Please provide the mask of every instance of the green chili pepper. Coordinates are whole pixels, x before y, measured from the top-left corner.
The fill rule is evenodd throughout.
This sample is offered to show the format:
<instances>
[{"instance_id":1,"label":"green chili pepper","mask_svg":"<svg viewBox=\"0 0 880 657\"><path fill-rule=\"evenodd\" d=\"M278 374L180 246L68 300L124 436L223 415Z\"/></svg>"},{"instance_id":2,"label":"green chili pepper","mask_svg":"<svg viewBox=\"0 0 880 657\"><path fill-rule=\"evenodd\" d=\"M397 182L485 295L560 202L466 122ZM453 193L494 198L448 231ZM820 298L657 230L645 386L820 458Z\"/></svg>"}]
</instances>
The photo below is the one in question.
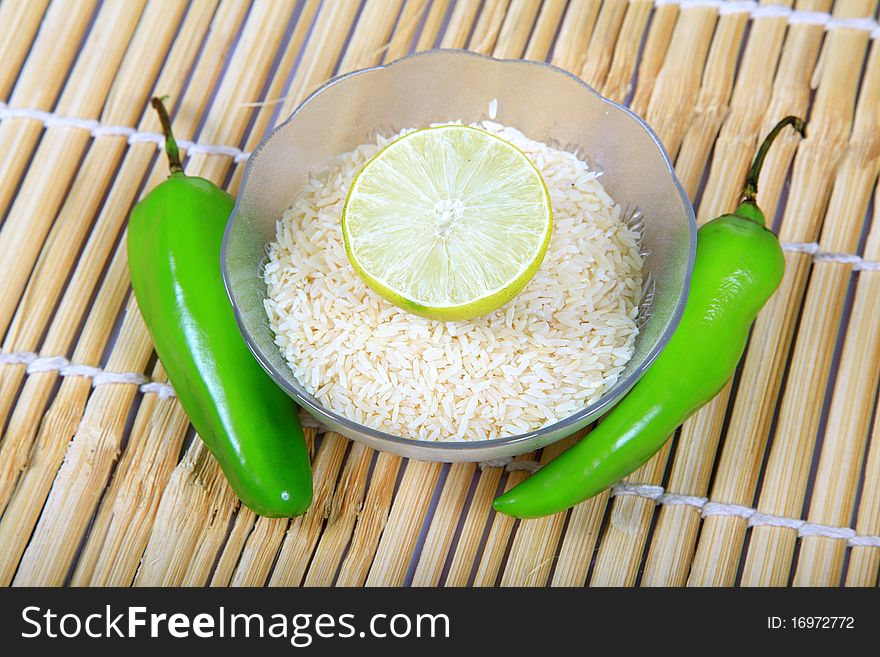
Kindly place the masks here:
<instances>
[{"instance_id":1,"label":"green chili pepper","mask_svg":"<svg viewBox=\"0 0 880 657\"><path fill-rule=\"evenodd\" d=\"M166 140L165 147L171 174L135 206L130 217L127 248L133 290L159 357L192 424L216 458L233 489L245 505L263 516L285 517L303 514L312 500L312 484L309 458L295 403L269 378L249 351L239 332L221 277L220 256L222 236L235 199L206 179L184 175L167 113L161 100L153 97L152 104L159 114Z\"/></svg>"},{"instance_id":2,"label":"green chili pepper","mask_svg":"<svg viewBox=\"0 0 880 657\"><path fill-rule=\"evenodd\" d=\"M788 124L805 136L804 121L791 115L778 123L763 142L751 167L739 206L733 214L723 215L703 225L698 232L697 251L687 303L679 325L664 350L626 397L605 417L594 431L524 482L497 498L493 506L500 512L523 518L552 514L590 498L634 471L656 453L680 424L722 389L740 361L754 317L780 284L784 271L784 256L776 235L766 228L764 215L756 204L757 184L763 160L774 138Z\"/></svg>"}]
</instances>

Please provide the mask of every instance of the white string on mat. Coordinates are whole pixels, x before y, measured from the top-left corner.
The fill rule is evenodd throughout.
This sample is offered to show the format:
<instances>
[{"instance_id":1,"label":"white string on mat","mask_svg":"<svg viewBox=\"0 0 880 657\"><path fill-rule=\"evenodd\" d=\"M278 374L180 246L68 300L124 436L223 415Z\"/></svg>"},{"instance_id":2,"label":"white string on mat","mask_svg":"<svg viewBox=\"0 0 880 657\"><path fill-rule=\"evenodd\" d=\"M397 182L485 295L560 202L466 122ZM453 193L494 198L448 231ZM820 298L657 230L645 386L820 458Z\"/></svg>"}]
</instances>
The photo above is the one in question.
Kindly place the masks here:
<instances>
[{"instance_id":1,"label":"white string on mat","mask_svg":"<svg viewBox=\"0 0 880 657\"><path fill-rule=\"evenodd\" d=\"M26 373L31 374L54 371L63 377L76 376L92 379L92 387L111 384L129 384L138 385L140 392L154 394L161 399L177 397L174 389L169 383L152 380L145 375L136 373L109 372L98 367L71 363L67 358L60 356L42 357L32 352L0 353L0 364L21 364L27 366ZM303 410L299 416L304 427L318 428L322 426L310 415Z\"/></svg>"},{"instance_id":2,"label":"white string on mat","mask_svg":"<svg viewBox=\"0 0 880 657\"><path fill-rule=\"evenodd\" d=\"M62 377L73 376L91 378L93 387L110 384L130 384L139 385L141 392L157 394L161 398L174 397L174 390L168 383L153 381L144 375L139 373L111 372L93 366L71 363L67 358L60 356L52 356L44 357L32 352L17 352L15 353L0 353L0 364L22 364L27 366L26 370L27 374L55 371Z\"/></svg>"},{"instance_id":3,"label":"white string on mat","mask_svg":"<svg viewBox=\"0 0 880 657\"><path fill-rule=\"evenodd\" d=\"M617 496L635 496L653 501L657 501L663 495L664 490L661 486L645 484L635 484L626 482L622 482L614 486L612 490L612 495Z\"/></svg>"},{"instance_id":4,"label":"white string on mat","mask_svg":"<svg viewBox=\"0 0 880 657\"><path fill-rule=\"evenodd\" d=\"M804 253L812 256L813 260L817 262L834 262L852 265L854 270L861 271L880 271L880 262L866 260L856 254L839 253L822 251L820 244L813 242L808 243L800 242L790 242L784 241L780 243L784 251Z\"/></svg>"},{"instance_id":5,"label":"white string on mat","mask_svg":"<svg viewBox=\"0 0 880 657\"><path fill-rule=\"evenodd\" d=\"M859 535L851 528L811 523L804 520L762 513L755 508L734 504L711 501L704 497L672 493L657 485L622 482L611 487L611 497L634 496L651 501L658 505L680 505L692 507L700 511L703 518L711 516L725 516L738 517L748 521L748 527L765 526L785 527L797 531L799 537L817 536L835 539L846 540L850 547L880 547L880 535ZM513 460L508 458L480 463L481 469L487 467L503 467L507 470L526 470L533 472L541 466L537 461Z\"/></svg>"},{"instance_id":6,"label":"white string on mat","mask_svg":"<svg viewBox=\"0 0 880 657\"><path fill-rule=\"evenodd\" d=\"M829 526L786 517L760 513L756 509L739 505L711 501L704 497L677 494L666 491L662 486L627 482L623 482L611 487L611 497L634 496L649 500L660 505L681 505L690 506L700 510L703 517L719 515L740 517L749 521L749 526L772 526L785 527L797 530L800 537L815 536L847 540L849 546L868 547L880 547L880 536L859 535L851 528ZM41 356L32 352L0 352L0 364L15 364L26 365L28 374L56 371L62 376L91 377L93 387L110 384L137 384L142 393L152 393L163 399L175 396L173 387L168 383L152 380L143 374L108 372L98 367L71 363L67 358L60 356ZM503 458L480 463L480 468L502 467L509 471L523 471L534 472L540 468L540 462L530 460ZM320 428L319 422L303 411L300 416L304 427Z\"/></svg>"},{"instance_id":7,"label":"white string on mat","mask_svg":"<svg viewBox=\"0 0 880 657\"><path fill-rule=\"evenodd\" d=\"M516 460L508 457L479 462L480 471L490 468L504 468L507 472L524 471L531 473L536 472L540 467L540 462L531 460Z\"/></svg>"},{"instance_id":8,"label":"white string on mat","mask_svg":"<svg viewBox=\"0 0 880 657\"><path fill-rule=\"evenodd\" d=\"M831 526L783 516L761 513L757 509L740 505L711 501L703 497L676 494L667 492L661 486L623 482L612 487L611 496L633 495L664 505L688 505L700 510L702 517L717 516L733 516L748 520L748 527L765 526L784 527L798 531L798 537L818 536L835 539L847 540L849 546L870 547L880 547L880 536L866 535L858 535L852 528Z\"/></svg>"},{"instance_id":9,"label":"white string on mat","mask_svg":"<svg viewBox=\"0 0 880 657\"><path fill-rule=\"evenodd\" d=\"M30 108L13 108L0 101L0 119L29 119L38 121L47 127L62 127L80 129L89 131L93 137L112 136L126 137L129 144L144 143L153 143L158 148L163 148L165 141L164 134L139 131L129 126L105 125L96 120L60 116L48 111ZM237 163L247 160L251 153L234 146L217 144L205 144L184 140L177 140L178 146L190 155L205 154L231 157Z\"/></svg>"},{"instance_id":10,"label":"white string on mat","mask_svg":"<svg viewBox=\"0 0 880 657\"><path fill-rule=\"evenodd\" d=\"M789 24L803 24L823 26L825 30L846 29L851 29L869 32L872 38L880 38L880 24L875 20L869 17L857 18L836 18L827 13L799 10L790 7L778 5L761 5L755 0L655 0L654 6L678 5L681 9L698 8L713 8L718 10L719 14L725 14L748 13L751 18L785 18Z\"/></svg>"},{"instance_id":11,"label":"white string on mat","mask_svg":"<svg viewBox=\"0 0 880 657\"><path fill-rule=\"evenodd\" d=\"M157 133L136 131L132 128L124 126L102 125L96 120L71 117L60 117L51 112L27 108L11 108L0 100L0 120L7 118L26 118L39 121L48 127L55 126L89 130L93 136L126 136L129 144L140 143L154 143L158 149L164 148L164 135ZM782 248L787 251L806 253L821 262L837 262L852 265L855 270L868 271L880 271L880 262L866 260L854 254L823 252L818 243L782 242ZM234 146L217 144L203 144L186 140L178 140L178 145L190 155L201 154L231 157L236 163L246 160L251 153ZM684 6L692 6L683 0L657 0L657 4L680 4ZM696 6L715 6L712 0L694 0ZM789 9L784 7L762 6L767 9ZM751 3L732 3L737 5Z\"/></svg>"},{"instance_id":12,"label":"white string on mat","mask_svg":"<svg viewBox=\"0 0 880 657\"><path fill-rule=\"evenodd\" d=\"M823 26L825 30L848 29L868 32L873 40L880 38L880 23L872 18L835 18L829 13L805 11L779 5L761 5L755 0L654 0L654 6L676 5L683 9L700 7L715 8L721 14L748 13L751 18L785 18L789 24L807 24ZM33 108L12 108L0 100L0 120L7 118L23 118L39 121L48 127L64 127L88 130L94 136L125 136L129 143L155 143L160 149L164 143L164 136L158 133L142 132L127 126L105 125L96 120L59 116L52 112ZM245 161L251 153L234 146L217 144L203 144L179 139L178 145L192 155L198 153L232 157L235 162ZM490 115L497 109L497 103L491 106Z\"/></svg>"},{"instance_id":13,"label":"white string on mat","mask_svg":"<svg viewBox=\"0 0 880 657\"><path fill-rule=\"evenodd\" d=\"M696 505L700 510L703 517L713 516L717 515L739 517L750 520L756 512L755 509L739 505L707 501L702 505Z\"/></svg>"},{"instance_id":14,"label":"white string on mat","mask_svg":"<svg viewBox=\"0 0 880 657\"><path fill-rule=\"evenodd\" d=\"M818 253L820 248L819 244L815 242L810 243L798 242L789 242L783 241L779 243L784 250L787 251L804 253L810 255L814 255Z\"/></svg>"}]
</instances>

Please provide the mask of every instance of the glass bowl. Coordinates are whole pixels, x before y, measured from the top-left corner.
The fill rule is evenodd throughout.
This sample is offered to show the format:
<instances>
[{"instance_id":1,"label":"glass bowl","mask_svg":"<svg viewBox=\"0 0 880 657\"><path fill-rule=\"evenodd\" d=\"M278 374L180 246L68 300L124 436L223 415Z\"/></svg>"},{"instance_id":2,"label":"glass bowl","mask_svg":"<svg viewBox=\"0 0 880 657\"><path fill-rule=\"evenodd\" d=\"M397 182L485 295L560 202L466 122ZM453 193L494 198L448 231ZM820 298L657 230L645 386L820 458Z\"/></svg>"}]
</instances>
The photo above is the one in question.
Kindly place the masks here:
<instances>
[{"instance_id":1,"label":"glass bowl","mask_svg":"<svg viewBox=\"0 0 880 657\"><path fill-rule=\"evenodd\" d=\"M573 75L548 64L518 60L499 60L466 51L436 50L411 55L390 64L349 73L330 80L310 96L254 150L247 163L237 202L226 229L221 258L223 278L241 331L251 351L274 380L307 411L328 428L374 448L417 459L449 462L494 460L529 452L571 435L611 408L635 383L667 343L684 309L696 246L696 227L693 209L656 134L641 119L626 108L607 99ZM633 356L613 386L599 400L563 420L526 434L472 442L428 442L390 434L361 425L324 407L297 382L275 342L263 304L267 292L261 275L268 244L275 239L276 223L313 171L325 170L330 158L371 140L377 132L391 136L400 129L459 119L467 123L486 119L490 101L497 99L497 122L518 128L528 137L577 152L603 173L600 181L624 211L640 210L643 218L642 250L646 253L642 275L653 283L650 306L640 309L640 331Z\"/></svg>"}]
</instances>

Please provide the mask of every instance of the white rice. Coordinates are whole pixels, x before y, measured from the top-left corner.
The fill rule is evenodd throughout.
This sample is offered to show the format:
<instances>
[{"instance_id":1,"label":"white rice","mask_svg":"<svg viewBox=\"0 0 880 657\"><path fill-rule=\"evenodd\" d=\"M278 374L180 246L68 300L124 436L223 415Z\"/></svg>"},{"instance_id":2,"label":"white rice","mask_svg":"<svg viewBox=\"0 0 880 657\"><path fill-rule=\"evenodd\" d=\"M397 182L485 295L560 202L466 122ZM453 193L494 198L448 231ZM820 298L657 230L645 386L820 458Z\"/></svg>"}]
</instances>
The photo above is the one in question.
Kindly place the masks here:
<instances>
[{"instance_id":1,"label":"white rice","mask_svg":"<svg viewBox=\"0 0 880 657\"><path fill-rule=\"evenodd\" d=\"M347 191L359 169L394 137L377 139L333 160L330 170L310 180L277 225L277 241L270 246L265 272L268 295L265 305L277 343L299 382L326 407L352 420L392 434L428 440L483 440L524 433L561 420L599 398L616 380L631 357L637 332L636 320L640 298L642 261L637 244L639 235L622 220L621 212L584 161L571 154L530 139L516 129L485 120L480 126L512 142L530 157L542 173L550 193L555 218L551 242L540 270L515 299L489 315L465 322L438 322L410 314L379 297L366 286L346 258L340 226L341 211Z\"/></svg>"}]
</instances>

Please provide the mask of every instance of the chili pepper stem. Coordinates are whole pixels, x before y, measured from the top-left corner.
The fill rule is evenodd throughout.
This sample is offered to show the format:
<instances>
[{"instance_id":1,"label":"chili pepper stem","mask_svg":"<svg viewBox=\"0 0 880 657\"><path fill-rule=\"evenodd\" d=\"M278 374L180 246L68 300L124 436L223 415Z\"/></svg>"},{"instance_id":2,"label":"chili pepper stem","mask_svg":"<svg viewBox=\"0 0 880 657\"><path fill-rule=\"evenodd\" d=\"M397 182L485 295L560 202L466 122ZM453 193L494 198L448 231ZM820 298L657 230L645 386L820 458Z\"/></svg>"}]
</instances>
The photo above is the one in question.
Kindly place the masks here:
<instances>
[{"instance_id":1,"label":"chili pepper stem","mask_svg":"<svg viewBox=\"0 0 880 657\"><path fill-rule=\"evenodd\" d=\"M791 125L802 137L806 137L805 128L805 122L801 118L789 115L780 120L768 134L762 143L750 168L742 194L741 204L747 203L755 205L758 188L758 181L765 157L777 135L787 126Z\"/></svg>"},{"instance_id":2,"label":"chili pepper stem","mask_svg":"<svg viewBox=\"0 0 880 657\"><path fill-rule=\"evenodd\" d=\"M151 100L152 107L157 111L165 139L165 152L169 162L170 174L182 173L183 169L180 158L177 143L173 135L170 118L162 98L154 96Z\"/></svg>"}]
</instances>

